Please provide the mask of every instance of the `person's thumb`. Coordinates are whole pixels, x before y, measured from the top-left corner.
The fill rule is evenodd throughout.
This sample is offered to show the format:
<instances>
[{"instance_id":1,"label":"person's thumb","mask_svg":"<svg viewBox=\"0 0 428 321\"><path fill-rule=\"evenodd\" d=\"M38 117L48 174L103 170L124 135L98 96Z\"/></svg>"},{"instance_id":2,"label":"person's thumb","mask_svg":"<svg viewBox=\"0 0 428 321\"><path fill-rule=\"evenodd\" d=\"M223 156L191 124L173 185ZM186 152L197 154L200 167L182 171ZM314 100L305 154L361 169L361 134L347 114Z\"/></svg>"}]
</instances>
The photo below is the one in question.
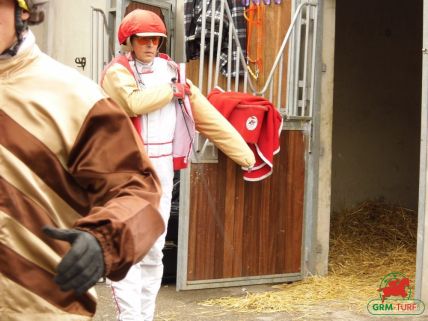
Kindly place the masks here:
<instances>
[{"instance_id":1,"label":"person's thumb","mask_svg":"<svg viewBox=\"0 0 428 321\"><path fill-rule=\"evenodd\" d=\"M78 235L75 230L67 229L62 229L49 226L45 226L41 229L46 235L52 238L65 241L72 243Z\"/></svg>"}]
</instances>

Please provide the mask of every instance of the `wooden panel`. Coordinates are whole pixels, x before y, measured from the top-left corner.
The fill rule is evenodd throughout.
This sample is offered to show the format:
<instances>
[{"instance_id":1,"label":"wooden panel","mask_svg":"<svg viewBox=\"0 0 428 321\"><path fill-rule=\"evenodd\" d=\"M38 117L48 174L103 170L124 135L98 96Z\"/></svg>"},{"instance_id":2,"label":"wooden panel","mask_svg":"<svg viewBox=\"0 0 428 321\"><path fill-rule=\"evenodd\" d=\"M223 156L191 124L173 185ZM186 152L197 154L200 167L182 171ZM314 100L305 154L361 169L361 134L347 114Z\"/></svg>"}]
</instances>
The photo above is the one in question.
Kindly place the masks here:
<instances>
[{"instance_id":1,"label":"wooden panel","mask_svg":"<svg viewBox=\"0 0 428 321\"><path fill-rule=\"evenodd\" d=\"M188 262L188 280L203 280L236 277L268 275L299 272L301 267L301 258L304 188L305 166L305 144L303 131L283 131L281 138L281 151L274 159L274 172L270 177L260 182L244 182L240 168L220 153L218 164L192 164L191 170L190 221Z\"/></svg>"}]
</instances>

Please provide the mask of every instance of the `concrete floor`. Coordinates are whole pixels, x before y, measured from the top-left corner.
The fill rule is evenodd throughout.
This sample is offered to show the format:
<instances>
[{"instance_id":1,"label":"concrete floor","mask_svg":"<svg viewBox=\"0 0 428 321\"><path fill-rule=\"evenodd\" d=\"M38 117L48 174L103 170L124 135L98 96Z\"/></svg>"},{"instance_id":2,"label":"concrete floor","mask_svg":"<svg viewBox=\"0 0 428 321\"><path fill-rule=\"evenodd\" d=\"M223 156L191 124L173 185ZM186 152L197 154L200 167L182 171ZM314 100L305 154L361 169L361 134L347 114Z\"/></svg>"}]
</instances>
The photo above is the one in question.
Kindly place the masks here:
<instances>
[{"instance_id":1,"label":"concrete floor","mask_svg":"<svg viewBox=\"0 0 428 321\"><path fill-rule=\"evenodd\" d=\"M215 306L203 306L199 303L208 299L229 296L237 296L242 295L242 287L236 287L213 289L184 291L176 292L174 284L162 286L158 297L155 321L222 321L271 321L275 320L288 321L295 321L299 320L306 321L334 321L338 320L345 321L365 321L369 320L390 321L428 321L428 315L420 316L404 316L398 317L372 316L368 314L357 314L347 311L337 311L326 314L321 311L326 308L322 306L314 308L321 313L310 314L312 316L291 315L285 312L279 313L243 313L232 311L228 311L221 307ZM109 285L105 283L100 283L96 287L99 298L99 305L94 321L116 321L115 314L116 316L115 307L113 302ZM251 292L264 292L273 289L268 285L258 285L256 286L247 286L246 289Z\"/></svg>"}]
</instances>

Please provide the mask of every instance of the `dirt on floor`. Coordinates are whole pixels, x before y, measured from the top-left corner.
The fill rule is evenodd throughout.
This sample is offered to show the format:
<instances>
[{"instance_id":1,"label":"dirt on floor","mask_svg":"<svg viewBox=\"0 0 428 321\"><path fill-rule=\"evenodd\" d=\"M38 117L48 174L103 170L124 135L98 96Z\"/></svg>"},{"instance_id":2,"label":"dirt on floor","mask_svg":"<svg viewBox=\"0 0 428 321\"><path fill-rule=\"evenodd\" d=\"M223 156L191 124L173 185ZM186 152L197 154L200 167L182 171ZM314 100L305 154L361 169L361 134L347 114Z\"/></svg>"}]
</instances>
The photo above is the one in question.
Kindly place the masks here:
<instances>
[{"instance_id":1,"label":"dirt on floor","mask_svg":"<svg viewBox=\"0 0 428 321\"><path fill-rule=\"evenodd\" d=\"M371 309L380 300L381 276L391 276L389 280L396 280L390 275L397 274L396 279L407 274L413 285L414 281L416 254L417 217L414 211L380 202L367 201L349 210L336 214L332 217L329 264L329 274L324 277L306 278L300 282L278 285L260 285L199 290L193 290L177 292L175 286L174 269L169 270L164 281L169 284L162 286L157 299L157 307L155 321L191 321L195 320L232 321L268 321L272 320L293 321L327 321L340 320L359 321L374 320L387 321L403 320L407 321L428 320L428 307L425 307L424 315L417 316L411 315L394 316L378 315L371 315L367 309L368 302L372 302ZM116 312L108 282L97 284L100 302L95 321L116 321ZM230 298L215 301L217 305L207 305L207 300L225 298ZM176 261L164 266L176 266ZM283 311L281 312L256 312L261 311ZM400 271L400 273L389 273L392 271Z\"/></svg>"},{"instance_id":2,"label":"dirt on floor","mask_svg":"<svg viewBox=\"0 0 428 321\"><path fill-rule=\"evenodd\" d=\"M367 313L357 313L344 310L332 312L326 312L326 307L321 305L315 306L310 314L300 315L294 315L284 312L266 313L244 312L230 311L218 306L206 306L201 304L206 300L230 296L240 296L244 295L244 291L249 291L253 293L271 291L274 289L269 285L261 285L242 287L234 287L202 290L176 291L174 283L167 285L163 285L158 296L155 321L203 321L207 320L218 321L270 321L274 320L289 321L295 321L299 320L308 321L331 321L335 320L352 321L364 321L368 320L391 321L403 320L408 321L428 321L428 315L418 316L396 316L392 317L382 316L374 316ZM116 312L114 303L112 299L111 289L108 283L99 283L96 287L99 298L99 303L96 315L94 321L116 321Z\"/></svg>"}]
</instances>

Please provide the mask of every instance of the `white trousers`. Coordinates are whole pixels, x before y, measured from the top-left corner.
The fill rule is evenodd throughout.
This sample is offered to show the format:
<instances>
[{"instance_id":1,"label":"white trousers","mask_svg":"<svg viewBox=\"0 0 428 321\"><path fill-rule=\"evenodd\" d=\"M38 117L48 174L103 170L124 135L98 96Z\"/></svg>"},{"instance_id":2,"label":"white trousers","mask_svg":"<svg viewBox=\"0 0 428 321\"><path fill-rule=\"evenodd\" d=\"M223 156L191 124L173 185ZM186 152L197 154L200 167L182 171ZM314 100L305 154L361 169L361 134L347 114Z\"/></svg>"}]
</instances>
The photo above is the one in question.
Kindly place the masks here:
<instances>
[{"instance_id":1,"label":"white trousers","mask_svg":"<svg viewBox=\"0 0 428 321\"><path fill-rule=\"evenodd\" d=\"M122 280L118 282L112 282L112 289L115 302L116 302L119 321L152 321L154 317L156 298L161 284L163 273L162 252L165 242L166 231L158 239L145 257L139 262L131 267L126 277ZM166 228L170 216L171 200L173 185L173 177L174 175L172 157L163 157L161 158L152 158L151 160L155 168L161 182L162 188L162 194L160 204L160 212L164 220Z\"/></svg>"}]
</instances>

